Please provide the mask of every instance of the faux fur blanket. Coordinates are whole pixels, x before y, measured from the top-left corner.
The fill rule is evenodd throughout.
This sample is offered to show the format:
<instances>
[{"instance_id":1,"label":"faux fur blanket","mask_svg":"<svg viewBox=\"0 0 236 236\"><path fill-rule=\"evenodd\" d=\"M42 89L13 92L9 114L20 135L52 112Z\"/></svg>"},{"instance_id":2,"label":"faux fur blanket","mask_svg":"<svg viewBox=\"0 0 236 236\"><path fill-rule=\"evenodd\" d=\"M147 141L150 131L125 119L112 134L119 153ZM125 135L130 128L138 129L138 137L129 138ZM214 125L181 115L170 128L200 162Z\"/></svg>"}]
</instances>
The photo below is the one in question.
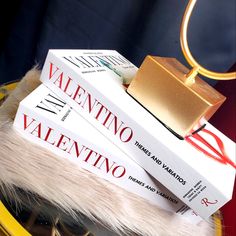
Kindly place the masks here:
<instances>
[{"instance_id":1,"label":"faux fur blanket","mask_svg":"<svg viewBox=\"0 0 236 236\"><path fill-rule=\"evenodd\" d=\"M13 120L20 100L21 100L35 88L40 84L39 79L40 73L36 68L27 73L25 77L21 80L17 87L0 107L0 186L2 191L11 193L15 186L27 191L36 194L62 209L74 217L79 212L83 213L92 220L101 222L109 228L125 236L128 232L132 235L137 234L144 236L146 235L150 236L169 235L177 236L181 235L186 236L193 235L209 236L214 235L214 228L212 222L202 222L198 225L193 225L182 219L182 218L158 208L142 198L124 190L100 178L89 172L82 169L71 162L59 157L43 148L23 139L12 127ZM18 198L14 193L11 198Z\"/></svg>"}]
</instances>

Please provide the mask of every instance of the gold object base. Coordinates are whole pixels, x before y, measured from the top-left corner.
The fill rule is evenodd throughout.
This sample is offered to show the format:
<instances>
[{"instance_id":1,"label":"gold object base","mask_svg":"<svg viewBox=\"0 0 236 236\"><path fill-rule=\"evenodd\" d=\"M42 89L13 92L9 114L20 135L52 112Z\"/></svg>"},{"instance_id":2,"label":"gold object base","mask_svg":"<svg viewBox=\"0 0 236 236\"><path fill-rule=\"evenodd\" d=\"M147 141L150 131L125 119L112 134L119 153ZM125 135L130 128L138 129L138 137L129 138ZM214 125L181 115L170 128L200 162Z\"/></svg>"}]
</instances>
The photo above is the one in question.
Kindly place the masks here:
<instances>
[{"instance_id":1,"label":"gold object base","mask_svg":"<svg viewBox=\"0 0 236 236\"><path fill-rule=\"evenodd\" d=\"M184 137L192 133L193 130L199 128L202 124L201 120L209 120L226 98L207 83L198 77L196 76L192 82L188 82L186 74L190 71L175 58L165 58L161 57L147 56L142 64L135 77L132 81L127 90L128 93L133 97L149 111L159 120L172 130L182 137Z\"/></svg>"}]
</instances>

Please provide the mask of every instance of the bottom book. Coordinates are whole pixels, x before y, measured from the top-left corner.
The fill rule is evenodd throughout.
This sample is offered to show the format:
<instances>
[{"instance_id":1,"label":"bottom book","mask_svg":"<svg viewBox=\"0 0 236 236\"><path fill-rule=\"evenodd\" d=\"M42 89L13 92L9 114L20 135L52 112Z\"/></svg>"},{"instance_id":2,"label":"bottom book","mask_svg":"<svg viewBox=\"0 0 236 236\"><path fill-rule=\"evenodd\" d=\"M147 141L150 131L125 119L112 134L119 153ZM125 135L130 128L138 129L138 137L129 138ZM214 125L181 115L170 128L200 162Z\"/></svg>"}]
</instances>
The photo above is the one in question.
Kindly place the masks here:
<instances>
[{"instance_id":1,"label":"bottom book","mask_svg":"<svg viewBox=\"0 0 236 236\"><path fill-rule=\"evenodd\" d=\"M82 168L93 173L97 176L105 179L128 191L140 196L163 209L182 216L193 223L199 223L202 219L198 216L187 206L157 181L119 149L101 134L62 100L43 85L41 85L20 102L14 122L14 126L24 138L34 142L58 155L71 161Z\"/></svg>"}]
</instances>

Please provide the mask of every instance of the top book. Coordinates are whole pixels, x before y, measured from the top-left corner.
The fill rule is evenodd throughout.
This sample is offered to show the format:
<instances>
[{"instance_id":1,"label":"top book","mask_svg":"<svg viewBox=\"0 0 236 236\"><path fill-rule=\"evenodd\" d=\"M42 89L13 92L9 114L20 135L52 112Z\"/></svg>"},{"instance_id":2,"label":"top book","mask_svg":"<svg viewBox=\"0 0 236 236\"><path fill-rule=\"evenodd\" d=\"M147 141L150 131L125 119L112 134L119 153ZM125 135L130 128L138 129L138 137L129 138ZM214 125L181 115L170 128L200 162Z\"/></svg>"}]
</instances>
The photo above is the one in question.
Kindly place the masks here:
<instances>
[{"instance_id":1,"label":"top book","mask_svg":"<svg viewBox=\"0 0 236 236\"><path fill-rule=\"evenodd\" d=\"M235 175L235 143L229 139L207 122L205 128L186 140L180 140L175 136L127 93L123 83L129 83L139 69L116 51L112 50L49 50L41 75L41 81L62 98L81 115L86 119L104 135L166 187L205 220L232 198L232 194Z\"/></svg>"}]
</instances>

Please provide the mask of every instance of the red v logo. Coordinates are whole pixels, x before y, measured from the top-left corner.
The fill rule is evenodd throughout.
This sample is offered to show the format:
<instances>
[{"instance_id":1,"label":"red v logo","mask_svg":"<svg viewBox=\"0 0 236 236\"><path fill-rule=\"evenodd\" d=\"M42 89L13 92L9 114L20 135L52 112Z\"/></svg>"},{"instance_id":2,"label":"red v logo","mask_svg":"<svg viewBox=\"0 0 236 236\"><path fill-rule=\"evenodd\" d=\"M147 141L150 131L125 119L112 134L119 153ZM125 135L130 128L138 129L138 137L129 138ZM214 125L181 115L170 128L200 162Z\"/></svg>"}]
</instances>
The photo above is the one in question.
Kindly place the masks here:
<instances>
[{"instance_id":1,"label":"red v logo","mask_svg":"<svg viewBox=\"0 0 236 236\"><path fill-rule=\"evenodd\" d=\"M59 69L57 66L53 72L53 70L54 64L50 62L48 63L50 63L49 72L49 80L52 78Z\"/></svg>"},{"instance_id":2,"label":"red v logo","mask_svg":"<svg viewBox=\"0 0 236 236\"><path fill-rule=\"evenodd\" d=\"M185 140L193 146L198 150L205 154L207 156L223 164L228 164L232 166L232 167L236 169L236 164L228 157L226 151L225 153L224 145L222 141L217 135L210 131L204 128L199 132L203 132L209 135L216 141L216 146L217 144L220 151L219 151L211 144L206 140L198 133L196 133L191 136L186 137ZM205 146L205 147L199 145L196 141L196 140ZM211 151L215 154L213 154L210 152L208 151Z\"/></svg>"}]
</instances>

